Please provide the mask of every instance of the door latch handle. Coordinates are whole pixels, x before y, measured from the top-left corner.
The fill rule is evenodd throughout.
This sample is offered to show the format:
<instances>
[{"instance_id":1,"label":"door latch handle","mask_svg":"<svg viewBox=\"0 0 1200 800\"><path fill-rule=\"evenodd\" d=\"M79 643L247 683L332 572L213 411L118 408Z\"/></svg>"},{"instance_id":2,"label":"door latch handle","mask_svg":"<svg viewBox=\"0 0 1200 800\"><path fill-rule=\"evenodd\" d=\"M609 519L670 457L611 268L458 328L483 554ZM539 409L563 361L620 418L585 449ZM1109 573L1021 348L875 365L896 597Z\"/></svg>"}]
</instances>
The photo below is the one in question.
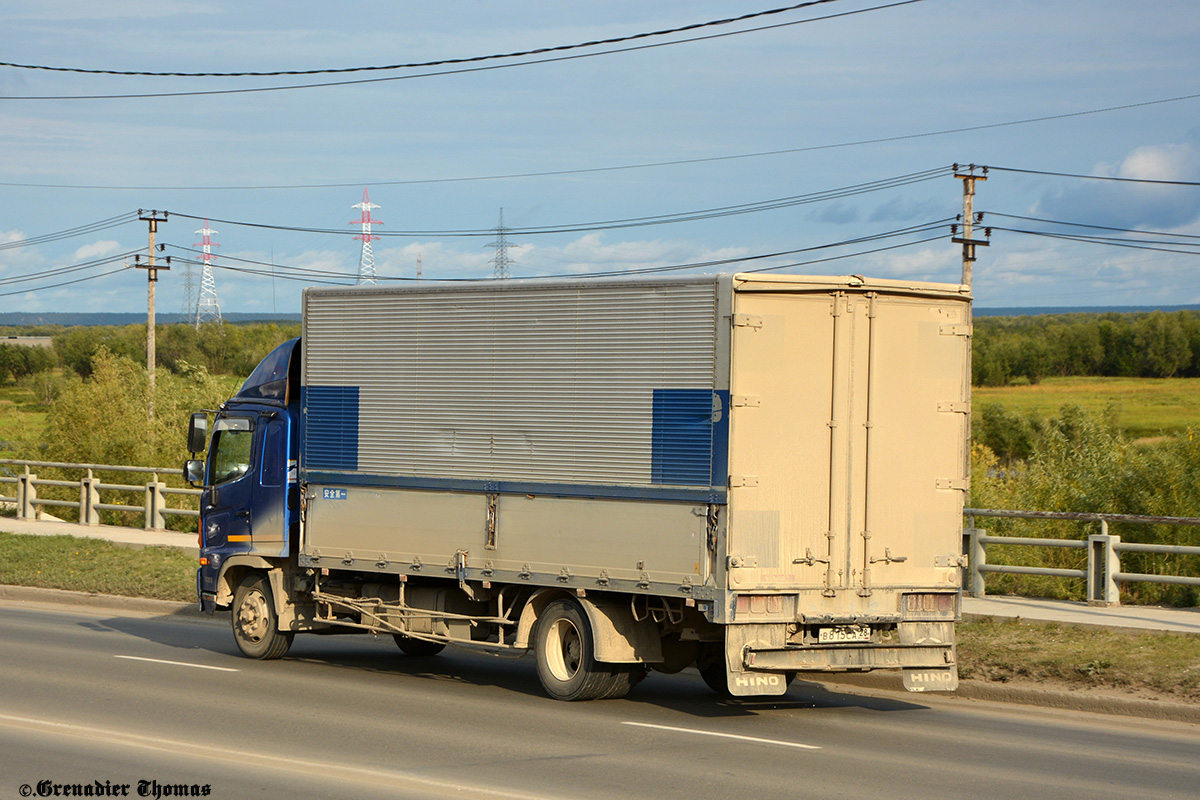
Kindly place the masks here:
<instances>
[{"instance_id":1,"label":"door latch handle","mask_svg":"<svg viewBox=\"0 0 1200 800\"><path fill-rule=\"evenodd\" d=\"M249 519L250 515L250 509L242 509L236 512L237 516Z\"/></svg>"}]
</instances>

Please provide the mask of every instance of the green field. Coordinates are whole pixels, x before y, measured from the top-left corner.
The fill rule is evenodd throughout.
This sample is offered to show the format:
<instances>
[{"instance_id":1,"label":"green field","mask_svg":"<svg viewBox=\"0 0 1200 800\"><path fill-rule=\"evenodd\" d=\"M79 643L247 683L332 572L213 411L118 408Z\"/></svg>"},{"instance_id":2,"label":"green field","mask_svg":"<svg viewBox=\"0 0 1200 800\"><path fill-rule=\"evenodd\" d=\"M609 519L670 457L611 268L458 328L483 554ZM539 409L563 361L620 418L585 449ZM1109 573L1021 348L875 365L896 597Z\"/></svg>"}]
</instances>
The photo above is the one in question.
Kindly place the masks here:
<instances>
[{"instance_id":1,"label":"green field","mask_svg":"<svg viewBox=\"0 0 1200 800\"><path fill-rule=\"evenodd\" d=\"M1167 435L1192 429L1200 431L1200 378L1097 378L1068 377L1064 378L1048 378L1037 384L976 388L972 390L972 404L977 409L988 403L999 403L1008 413L1023 416L1052 417L1062 406L1077 406L1089 411L1102 412L1110 406L1115 406L1118 425L1126 435L1136 439Z\"/></svg>"},{"instance_id":2,"label":"green field","mask_svg":"<svg viewBox=\"0 0 1200 800\"><path fill-rule=\"evenodd\" d=\"M45 422L47 407L39 403L34 391L23 385L0 385L0 458L21 458L14 448L15 443L34 439L41 430Z\"/></svg>"}]
</instances>

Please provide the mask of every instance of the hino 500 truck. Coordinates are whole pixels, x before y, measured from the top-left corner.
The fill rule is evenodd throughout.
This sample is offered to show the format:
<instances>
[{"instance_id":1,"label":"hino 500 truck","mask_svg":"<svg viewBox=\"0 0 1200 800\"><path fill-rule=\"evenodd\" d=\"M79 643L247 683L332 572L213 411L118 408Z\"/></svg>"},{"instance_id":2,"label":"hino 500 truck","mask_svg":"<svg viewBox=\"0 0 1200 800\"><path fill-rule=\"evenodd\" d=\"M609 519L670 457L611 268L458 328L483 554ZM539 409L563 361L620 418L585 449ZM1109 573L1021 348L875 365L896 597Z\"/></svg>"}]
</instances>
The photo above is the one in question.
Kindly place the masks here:
<instances>
[{"instance_id":1,"label":"hino 500 truck","mask_svg":"<svg viewBox=\"0 0 1200 800\"><path fill-rule=\"evenodd\" d=\"M408 656L430 657L448 645L535 654L539 682L552 698L578 700L621 696L651 671L673 673L694 665L713 690L732 695L781 695L796 674L895 669L913 691L956 689L955 621L959 618L962 508L968 482L970 299L966 286L860 278L745 274L645 280L563 280L309 289L303 295L302 336L274 350L219 410L192 415L188 448L207 457L188 462L188 479L202 485L198 593L203 610L230 609L235 643L247 657L283 657L297 633L366 632L389 635Z\"/></svg>"}]
</instances>

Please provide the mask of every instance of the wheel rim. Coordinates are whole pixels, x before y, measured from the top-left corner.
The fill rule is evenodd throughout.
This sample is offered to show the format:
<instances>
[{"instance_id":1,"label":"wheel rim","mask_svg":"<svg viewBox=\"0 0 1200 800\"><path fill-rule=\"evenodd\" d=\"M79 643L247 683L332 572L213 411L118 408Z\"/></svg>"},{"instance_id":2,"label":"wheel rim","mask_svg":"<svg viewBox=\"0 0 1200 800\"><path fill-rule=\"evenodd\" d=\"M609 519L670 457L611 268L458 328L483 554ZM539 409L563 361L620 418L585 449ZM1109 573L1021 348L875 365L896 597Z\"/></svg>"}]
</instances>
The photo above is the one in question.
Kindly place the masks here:
<instances>
[{"instance_id":1,"label":"wheel rim","mask_svg":"<svg viewBox=\"0 0 1200 800\"><path fill-rule=\"evenodd\" d=\"M254 643L260 643L268 633L269 611L265 597L259 590L251 590L244 598L239 608L237 622L239 634L244 640Z\"/></svg>"},{"instance_id":2,"label":"wheel rim","mask_svg":"<svg viewBox=\"0 0 1200 800\"><path fill-rule=\"evenodd\" d=\"M582 660L583 643L579 631L571 621L566 619L557 619L552 625L546 643L546 661L551 674L559 681L570 681L579 670Z\"/></svg>"}]
</instances>

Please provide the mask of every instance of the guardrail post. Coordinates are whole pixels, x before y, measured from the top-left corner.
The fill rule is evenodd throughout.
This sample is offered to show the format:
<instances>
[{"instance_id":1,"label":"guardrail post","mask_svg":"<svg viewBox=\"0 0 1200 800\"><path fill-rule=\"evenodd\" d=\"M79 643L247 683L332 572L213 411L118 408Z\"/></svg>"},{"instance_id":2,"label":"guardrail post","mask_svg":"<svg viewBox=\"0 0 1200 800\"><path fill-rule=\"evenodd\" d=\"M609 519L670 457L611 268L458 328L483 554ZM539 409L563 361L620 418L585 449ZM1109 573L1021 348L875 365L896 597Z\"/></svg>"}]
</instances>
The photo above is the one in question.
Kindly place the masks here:
<instances>
[{"instance_id":1,"label":"guardrail post","mask_svg":"<svg viewBox=\"0 0 1200 800\"><path fill-rule=\"evenodd\" d=\"M100 523L99 511L97 507L100 501L99 494L96 484L98 483L93 474L92 469L87 469L87 475L81 481L81 494L79 516L79 523L85 525L96 525Z\"/></svg>"},{"instance_id":2,"label":"guardrail post","mask_svg":"<svg viewBox=\"0 0 1200 800\"><path fill-rule=\"evenodd\" d=\"M1087 598L1088 605L1112 607L1120 605L1119 589L1114 576L1121 571L1118 551L1114 547L1121 542L1120 536L1107 534L1107 521L1102 521L1102 533L1089 535L1088 539Z\"/></svg>"},{"instance_id":3,"label":"guardrail post","mask_svg":"<svg viewBox=\"0 0 1200 800\"><path fill-rule=\"evenodd\" d=\"M985 545L979 540L986 535L986 530L972 527L963 530L963 549L968 558L968 564L963 580L964 595L976 597L984 597L986 593L984 578L984 573L980 570L986 563Z\"/></svg>"},{"instance_id":4,"label":"guardrail post","mask_svg":"<svg viewBox=\"0 0 1200 800\"><path fill-rule=\"evenodd\" d=\"M17 505L17 518L22 519L38 519L38 511L36 503L37 493L35 481L37 476L29 472L27 467L26 472L18 476Z\"/></svg>"},{"instance_id":5,"label":"guardrail post","mask_svg":"<svg viewBox=\"0 0 1200 800\"><path fill-rule=\"evenodd\" d=\"M158 474L153 474L151 482L146 484L144 515L144 529L149 530L161 530L165 528L165 516L163 512L165 505L165 496L164 491L166 484L158 480Z\"/></svg>"}]
</instances>

